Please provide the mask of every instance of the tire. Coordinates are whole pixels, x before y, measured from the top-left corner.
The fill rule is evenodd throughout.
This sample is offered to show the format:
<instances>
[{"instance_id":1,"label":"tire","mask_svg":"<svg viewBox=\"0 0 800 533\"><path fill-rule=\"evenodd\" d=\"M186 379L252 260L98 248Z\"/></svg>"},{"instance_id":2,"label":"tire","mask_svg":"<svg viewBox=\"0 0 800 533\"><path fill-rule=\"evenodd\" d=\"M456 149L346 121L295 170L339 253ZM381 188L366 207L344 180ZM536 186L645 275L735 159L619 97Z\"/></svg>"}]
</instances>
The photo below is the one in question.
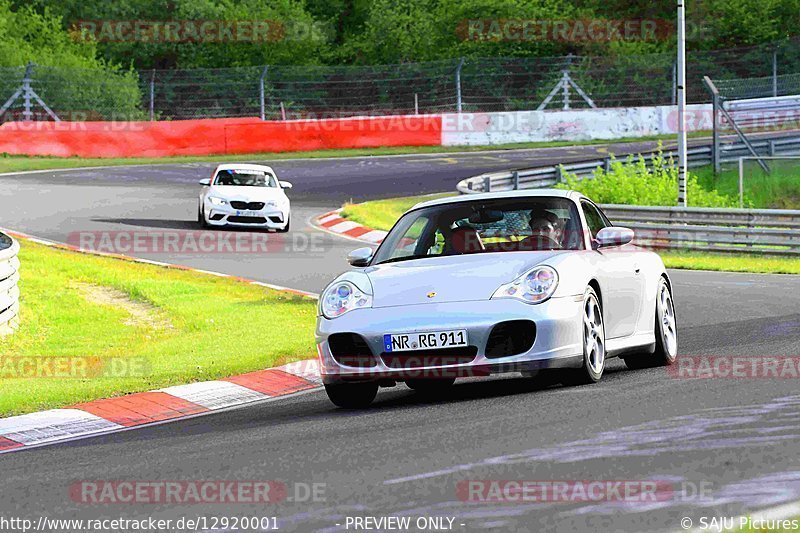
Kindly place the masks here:
<instances>
[{"instance_id":1,"label":"tire","mask_svg":"<svg viewBox=\"0 0 800 533\"><path fill-rule=\"evenodd\" d=\"M433 379L412 379L406 380L406 385L417 393L429 395L435 395L449 390L453 385L456 378L437 378Z\"/></svg>"},{"instance_id":2,"label":"tire","mask_svg":"<svg viewBox=\"0 0 800 533\"><path fill-rule=\"evenodd\" d=\"M656 298L654 331L656 336L655 351L651 354L639 354L624 358L626 366L630 369L650 368L660 366L668 366L674 364L677 358L677 325L673 299L669 285L665 279L661 277L658 286Z\"/></svg>"},{"instance_id":3,"label":"tire","mask_svg":"<svg viewBox=\"0 0 800 533\"><path fill-rule=\"evenodd\" d=\"M568 369L562 372L562 382L566 385L581 385L595 383L601 379L604 369L606 354L606 347L604 323L601 304L594 290L589 286L584 294L581 325L583 352L583 362L580 369Z\"/></svg>"},{"instance_id":4,"label":"tire","mask_svg":"<svg viewBox=\"0 0 800 533\"><path fill-rule=\"evenodd\" d=\"M325 387L326 392L331 402L338 407L348 409L355 409L364 408L370 405L377 395L378 387L378 382L366 382L362 383L326 384Z\"/></svg>"},{"instance_id":5,"label":"tire","mask_svg":"<svg viewBox=\"0 0 800 533\"><path fill-rule=\"evenodd\" d=\"M206 220L203 211L202 206L201 204L198 208L198 221L199 225L203 228L209 228L210 226Z\"/></svg>"},{"instance_id":6,"label":"tire","mask_svg":"<svg viewBox=\"0 0 800 533\"><path fill-rule=\"evenodd\" d=\"M287 222L284 228L276 230L276 232L280 233L284 233L288 232L290 228L291 216L292 215L288 215L287 220Z\"/></svg>"}]
</instances>

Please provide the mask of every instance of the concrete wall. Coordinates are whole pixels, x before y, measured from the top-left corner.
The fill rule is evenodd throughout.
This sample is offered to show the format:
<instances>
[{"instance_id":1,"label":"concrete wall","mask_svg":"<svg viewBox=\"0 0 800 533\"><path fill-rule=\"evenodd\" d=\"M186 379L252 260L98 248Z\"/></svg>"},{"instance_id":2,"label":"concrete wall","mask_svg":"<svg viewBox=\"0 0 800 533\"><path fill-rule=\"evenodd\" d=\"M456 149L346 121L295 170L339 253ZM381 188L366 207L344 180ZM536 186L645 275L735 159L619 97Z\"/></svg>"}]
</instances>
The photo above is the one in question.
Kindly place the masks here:
<instances>
[{"instance_id":1,"label":"concrete wall","mask_svg":"<svg viewBox=\"0 0 800 533\"><path fill-rule=\"evenodd\" d=\"M673 106L647 107L590 109L562 111L534 111L451 114L443 115L442 126L442 144L446 146L473 145L494 145L525 142L608 140L630 137L637 137L677 133L677 108ZM711 104L687 105L687 131L711 130Z\"/></svg>"}]
</instances>

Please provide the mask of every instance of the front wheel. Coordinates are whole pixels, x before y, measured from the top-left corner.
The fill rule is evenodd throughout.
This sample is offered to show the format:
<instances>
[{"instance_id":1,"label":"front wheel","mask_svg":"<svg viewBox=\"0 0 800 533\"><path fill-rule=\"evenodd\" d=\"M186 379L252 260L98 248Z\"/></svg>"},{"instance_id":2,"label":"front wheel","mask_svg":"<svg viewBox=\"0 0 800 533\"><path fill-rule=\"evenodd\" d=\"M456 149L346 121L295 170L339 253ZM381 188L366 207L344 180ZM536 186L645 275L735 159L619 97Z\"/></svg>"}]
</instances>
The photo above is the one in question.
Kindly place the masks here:
<instances>
[{"instance_id":1,"label":"front wheel","mask_svg":"<svg viewBox=\"0 0 800 533\"><path fill-rule=\"evenodd\" d=\"M206 228L211 227L210 226L206 220L203 210L202 206L201 204L198 208L198 221L199 225L203 228Z\"/></svg>"},{"instance_id":2,"label":"front wheel","mask_svg":"<svg viewBox=\"0 0 800 533\"><path fill-rule=\"evenodd\" d=\"M583 363L580 369L572 369L564 371L562 381L565 385L578 385L595 383L601 379L604 370L606 347L603 316L600 302L594 290L589 286L584 294L581 327L583 343Z\"/></svg>"},{"instance_id":3,"label":"front wheel","mask_svg":"<svg viewBox=\"0 0 800 533\"><path fill-rule=\"evenodd\" d=\"M656 340L654 354L641 354L630 356L624 359L626 366L631 369L637 369L672 365L677 359L677 322L671 290L666 280L662 277L659 282L655 308L655 325L654 329Z\"/></svg>"},{"instance_id":4,"label":"front wheel","mask_svg":"<svg viewBox=\"0 0 800 533\"><path fill-rule=\"evenodd\" d=\"M338 407L349 409L355 409L367 407L375 399L378 389L378 382L366 382L364 383L354 383L326 384L325 387L326 392L331 402Z\"/></svg>"}]
</instances>

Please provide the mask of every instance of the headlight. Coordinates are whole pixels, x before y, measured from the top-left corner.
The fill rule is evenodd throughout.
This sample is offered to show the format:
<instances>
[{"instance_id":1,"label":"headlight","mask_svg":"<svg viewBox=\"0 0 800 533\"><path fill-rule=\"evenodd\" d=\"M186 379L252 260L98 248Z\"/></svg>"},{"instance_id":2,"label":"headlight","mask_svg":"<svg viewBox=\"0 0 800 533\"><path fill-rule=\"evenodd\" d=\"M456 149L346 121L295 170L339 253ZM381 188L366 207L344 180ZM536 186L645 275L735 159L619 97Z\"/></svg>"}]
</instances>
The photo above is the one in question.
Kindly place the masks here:
<instances>
[{"instance_id":1,"label":"headlight","mask_svg":"<svg viewBox=\"0 0 800 533\"><path fill-rule=\"evenodd\" d=\"M342 281L334 284L325 291L320 301L320 309L323 315L327 318L332 319L342 315L352 310L362 308L368 308L372 306L372 295L366 293L357 288L353 283L346 281Z\"/></svg>"},{"instance_id":2,"label":"headlight","mask_svg":"<svg viewBox=\"0 0 800 533\"><path fill-rule=\"evenodd\" d=\"M215 197L208 197L208 201L213 205L226 205L228 204L227 200L221 198Z\"/></svg>"},{"instance_id":3,"label":"headlight","mask_svg":"<svg viewBox=\"0 0 800 533\"><path fill-rule=\"evenodd\" d=\"M556 271L552 268L548 266L538 266L524 274L510 283L503 285L493 294L492 298L514 298L524 302L534 304L543 302L552 296L558 284L558 276Z\"/></svg>"}]
</instances>

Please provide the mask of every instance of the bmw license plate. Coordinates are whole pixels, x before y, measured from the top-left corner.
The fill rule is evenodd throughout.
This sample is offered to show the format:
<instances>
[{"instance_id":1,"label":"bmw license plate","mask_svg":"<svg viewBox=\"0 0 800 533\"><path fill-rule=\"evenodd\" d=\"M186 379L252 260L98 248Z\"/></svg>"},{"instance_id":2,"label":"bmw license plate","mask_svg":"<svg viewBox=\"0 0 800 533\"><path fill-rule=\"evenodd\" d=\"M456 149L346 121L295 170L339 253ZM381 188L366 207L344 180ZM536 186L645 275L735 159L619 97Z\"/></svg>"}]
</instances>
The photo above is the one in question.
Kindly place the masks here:
<instances>
[{"instance_id":1,"label":"bmw license plate","mask_svg":"<svg viewBox=\"0 0 800 533\"><path fill-rule=\"evenodd\" d=\"M384 348L386 352L396 352L468 346L467 330L448 330L446 331L424 332L404 334L388 334L384 335Z\"/></svg>"},{"instance_id":2,"label":"bmw license plate","mask_svg":"<svg viewBox=\"0 0 800 533\"><path fill-rule=\"evenodd\" d=\"M236 212L237 216L261 216L261 215L260 211L246 210L237 210Z\"/></svg>"}]
</instances>

